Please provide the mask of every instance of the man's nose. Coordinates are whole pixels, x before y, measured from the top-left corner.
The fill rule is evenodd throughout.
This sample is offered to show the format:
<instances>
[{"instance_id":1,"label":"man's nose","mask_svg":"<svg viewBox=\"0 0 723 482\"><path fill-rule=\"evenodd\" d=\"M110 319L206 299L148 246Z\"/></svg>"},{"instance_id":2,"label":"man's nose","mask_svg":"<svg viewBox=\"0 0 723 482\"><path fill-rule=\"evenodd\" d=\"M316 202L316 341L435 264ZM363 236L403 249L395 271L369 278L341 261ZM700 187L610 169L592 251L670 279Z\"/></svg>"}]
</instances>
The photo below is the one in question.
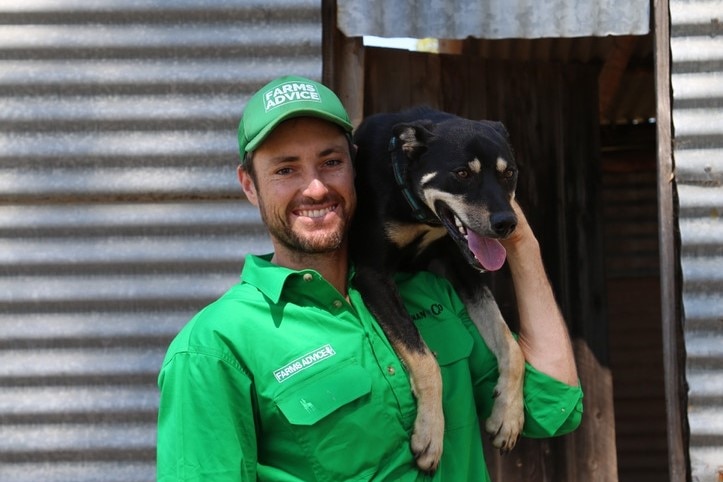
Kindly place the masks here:
<instances>
[{"instance_id":1,"label":"man's nose","mask_svg":"<svg viewBox=\"0 0 723 482\"><path fill-rule=\"evenodd\" d=\"M320 180L318 176L313 176L310 180L306 188L304 189L303 194L308 197L316 199L319 199L327 195L328 189L322 180Z\"/></svg>"}]
</instances>

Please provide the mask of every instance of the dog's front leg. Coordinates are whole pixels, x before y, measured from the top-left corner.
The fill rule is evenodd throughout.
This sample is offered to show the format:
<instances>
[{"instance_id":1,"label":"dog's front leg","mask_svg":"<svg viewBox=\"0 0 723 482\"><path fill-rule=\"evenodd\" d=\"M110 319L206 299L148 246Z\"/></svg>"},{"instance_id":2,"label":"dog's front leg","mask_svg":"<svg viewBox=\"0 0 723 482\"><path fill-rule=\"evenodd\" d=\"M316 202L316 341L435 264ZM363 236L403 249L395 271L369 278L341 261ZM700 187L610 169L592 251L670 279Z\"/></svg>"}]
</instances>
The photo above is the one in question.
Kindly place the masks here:
<instances>
[{"instance_id":1,"label":"dog's front leg","mask_svg":"<svg viewBox=\"0 0 723 482\"><path fill-rule=\"evenodd\" d=\"M444 420L442 402L442 383L440 370L436 359L423 341L421 350L413 349L402 343L393 343L395 350L409 371L412 390L417 400L417 413L411 441L411 447L416 459L418 467L428 473L435 473L442 453L444 430Z\"/></svg>"},{"instance_id":2,"label":"dog's front leg","mask_svg":"<svg viewBox=\"0 0 723 482\"><path fill-rule=\"evenodd\" d=\"M503 453L510 451L515 445L523 427L524 422L523 401L524 357L520 348L510 331L490 291L485 287L480 297L466 302L469 314L486 343L497 359L499 370L499 378L495 388L495 399L490 417L486 420L485 427L486 431L491 434L492 444Z\"/></svg>"},{"instance_id":3,"label":"dog's front leg","mask_svg":"<svg viewBox=\"0 0 723 482\"><path fill-rule=\"evenodd\" d=\"M410 381L413 393L417 400L417 412L411 442L411 447L418 467L428 473L435 473L442 455L444 432L444 418L442 402L442 385L441 372L436 359L422 338L408 313L393 281L378 270L370 269L363 265L358 265L355 282L369 310L375 317L385 333L395 351L409 372Z\"/></svg>"}]
</instances>

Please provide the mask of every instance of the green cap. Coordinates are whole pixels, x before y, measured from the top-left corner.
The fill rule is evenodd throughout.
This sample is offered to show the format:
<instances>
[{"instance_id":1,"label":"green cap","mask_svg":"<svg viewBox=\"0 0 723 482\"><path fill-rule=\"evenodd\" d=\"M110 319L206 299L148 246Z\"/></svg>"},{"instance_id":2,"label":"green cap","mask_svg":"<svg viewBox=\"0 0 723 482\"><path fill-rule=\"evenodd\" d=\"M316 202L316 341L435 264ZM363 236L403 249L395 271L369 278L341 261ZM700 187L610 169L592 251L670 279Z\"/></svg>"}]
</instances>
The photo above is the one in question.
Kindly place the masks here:
<instances>
[{"instance_id":1,"label":"green cap","mask_svg":"<svg viewBox=\"0 0 723 482\"><path fill-rule=\"evenodd\" d=\"M351 132L353 127L346 111L340 100L333 91L320 83L299 76L284 76L271 81L254 94L247 103L240 121L238 131L239 152L243 161L246 153L254 151L273 130L277 126L282 122L290 118L306 116L315 117L327 120L340 126L346 132Z\"/></svg>"}]
</instances>

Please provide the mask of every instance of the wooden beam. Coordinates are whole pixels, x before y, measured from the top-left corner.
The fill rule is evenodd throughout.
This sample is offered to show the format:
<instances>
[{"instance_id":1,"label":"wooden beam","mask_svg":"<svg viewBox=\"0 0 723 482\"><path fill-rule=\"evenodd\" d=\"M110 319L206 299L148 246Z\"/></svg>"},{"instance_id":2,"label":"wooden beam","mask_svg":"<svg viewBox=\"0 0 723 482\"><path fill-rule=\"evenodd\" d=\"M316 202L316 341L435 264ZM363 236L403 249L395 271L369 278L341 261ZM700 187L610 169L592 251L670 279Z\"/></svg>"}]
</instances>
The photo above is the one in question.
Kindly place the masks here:
<instances>
[{"instance_id":1,"label":"wooden beam","mask_svg":"<svg viewBox=\"0 0 723 482\"><path fill-rule=\"evenodd\" d=\"M669 0L654 0L654 48L656 97L658 184L661 302L662 329L669 464L669 481L674 482L688 481L689 463L686 440L687 435L685 409L687 405L684 375L684 343L682 325L681 277L678 244L675 223L675 180L672 153L672 140L670 38Z\"/></svg>"},{"instance_id":2,"label":"wooden beam","mask_svg":"<svg viewBox=\"0 0 723 482\"><path fill-rule=\"evenodd\" d=\"M364 69L365 55L362 37L347 38L337 27L336 6L336 0L322 0L322 54L323 58L322 75L322 82L337 93L348 112L353 125L358 126L364 116L364 82L365 76Z\"/></svg>"}]
</instances>

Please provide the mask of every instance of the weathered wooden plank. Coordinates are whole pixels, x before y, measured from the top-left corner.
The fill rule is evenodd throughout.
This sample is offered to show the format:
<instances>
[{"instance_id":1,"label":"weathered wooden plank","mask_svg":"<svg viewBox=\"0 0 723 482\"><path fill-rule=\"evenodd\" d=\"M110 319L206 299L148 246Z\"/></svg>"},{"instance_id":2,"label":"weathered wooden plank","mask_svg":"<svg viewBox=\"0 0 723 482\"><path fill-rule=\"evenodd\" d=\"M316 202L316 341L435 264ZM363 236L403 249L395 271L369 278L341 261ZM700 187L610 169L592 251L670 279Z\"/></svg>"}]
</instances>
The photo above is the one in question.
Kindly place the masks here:
<instances>
[{"instance_id":1,"label":"weathered wooden plank","mask_svg":"<svg viewBox=\"0 0 723 482\"><path fill-rule=\"evenodd\" d=\"M671 107L670 22L669 0L654 0L654 43L657 133L658 189L658 199L660 230L661 308L667 418L669 462L669 477L671 482L684 482L687 478L689 463L684 439L687 429L685 415L687 400L687 387L681 366L685 359L682 320L682 302L681 297L678 243L675 222L675 190L672 145L673 140Z\"/></svg>"},{"instance_id":2,"label":"weathered wooden plank","mask_svg":"<svg viewBox=\"0 0 723 482\"><path fill-rule=\"evenodd\" d=\"M568 436L567 451L565 460L567 467L567 480L574 481L607 482L618 482L615 431L614 408L612 393L612 376L610 370L602 366L586 343L578 340L574 345L580 379L585 391L585 412L581 428Z\"/></svg>"}]
</instances>

